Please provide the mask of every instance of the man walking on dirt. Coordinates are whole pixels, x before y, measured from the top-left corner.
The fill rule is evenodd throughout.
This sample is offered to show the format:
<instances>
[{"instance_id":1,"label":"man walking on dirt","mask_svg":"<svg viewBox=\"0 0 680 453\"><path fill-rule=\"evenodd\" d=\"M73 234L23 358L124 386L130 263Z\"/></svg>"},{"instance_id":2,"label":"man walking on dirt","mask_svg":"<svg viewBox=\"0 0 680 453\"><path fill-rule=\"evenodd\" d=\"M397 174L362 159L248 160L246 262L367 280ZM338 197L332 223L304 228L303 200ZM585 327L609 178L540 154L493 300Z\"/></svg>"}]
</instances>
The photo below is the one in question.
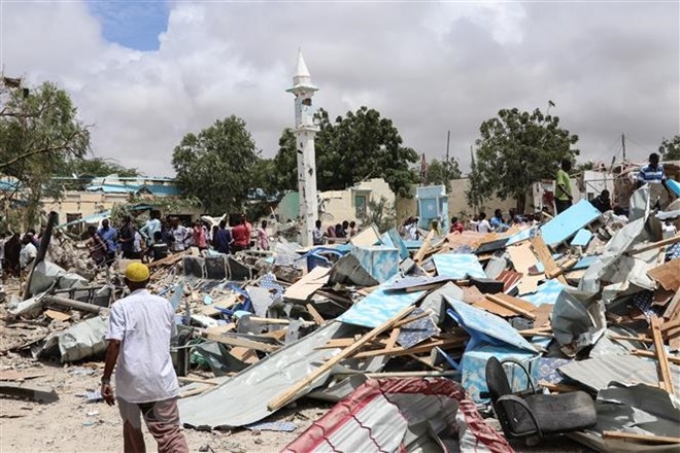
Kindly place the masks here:
<instances>
[{"instance_id":1,"label":"man walking on dirt","mask_svg":"<svg viewBox=\"0 0 680 453\"><path fill-rule=\"evenodd\" d=\"M124 452L129 453L144 453L146 448L141 428L141 417L143 416L146 426L157 442L159 453L184 453L189 451L184 435L180 432L180 422L177 402L179 387L170 354L170 341L176 330L174 309L166 299L150 294L146 287L150 276L148 266L140 263L131 263L125 271L125 282L131 292L129 296L114 303L111 308L107 337L108 343L101 392L105 401L111 406L117 401L124 424ZM109 380L116 366L116 399Z\"/></svg>"}]
</instances>

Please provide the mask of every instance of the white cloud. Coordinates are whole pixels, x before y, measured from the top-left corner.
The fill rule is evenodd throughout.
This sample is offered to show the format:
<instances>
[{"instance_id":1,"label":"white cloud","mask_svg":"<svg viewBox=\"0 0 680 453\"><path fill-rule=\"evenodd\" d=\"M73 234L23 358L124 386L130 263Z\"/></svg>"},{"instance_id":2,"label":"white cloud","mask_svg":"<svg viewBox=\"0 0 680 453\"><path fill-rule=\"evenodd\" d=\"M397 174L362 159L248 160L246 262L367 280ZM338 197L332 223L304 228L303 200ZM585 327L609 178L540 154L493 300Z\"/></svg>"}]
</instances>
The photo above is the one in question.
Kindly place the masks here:
<instances>
[{"instance_id":1,"label":"white cloud","mask_svg":"<svg viewBox=\"0 0 680 453\"><path fill-rule=\"evenodd\" d=\"M447 128L452 130L452 152L466 165L480 123L503 107L544 108L549 98L556 102L564 125L581 136L580 146L586 157L606 156L616 135L624 131L646 146L655 147L662 137L679 133L678 5L525 3L347 3L172 3L166 32L161 33L159 50L141 52L103 41L101 27L82 2L29 3L2 4L2 62L6 75L25 75L32 81L54 80L70 91L84 121L95 125L92 136L95 153L154 174L172 174L171 152L185 133L198 130L232 113L244 118L264 155L274 155L281 130L293 122L292 96L284 91L290 84L298 47L302 45L314 82L321 88L314 102L336 116L367 103L395 121L407 145L432 157L443 155ZM633 157L644 158L645 149L632 150Z\"/></svg>"}]
</instances>

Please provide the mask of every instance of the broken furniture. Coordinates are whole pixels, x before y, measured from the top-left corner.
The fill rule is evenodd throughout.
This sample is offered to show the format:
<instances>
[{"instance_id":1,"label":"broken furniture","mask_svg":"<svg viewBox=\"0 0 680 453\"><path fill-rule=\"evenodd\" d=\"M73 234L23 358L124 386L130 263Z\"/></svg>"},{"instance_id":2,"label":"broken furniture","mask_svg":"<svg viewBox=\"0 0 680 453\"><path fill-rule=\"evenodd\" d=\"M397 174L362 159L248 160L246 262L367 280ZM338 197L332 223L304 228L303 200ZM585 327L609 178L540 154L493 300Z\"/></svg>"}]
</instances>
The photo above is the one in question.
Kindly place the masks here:
<instances>
[{"instance_id":1,"label":"broken furniture","mask_svg":"<svg viewBox=\"0 0 680 453\"><path fill-rule=\"evenodd\" d=\"M532 394L524 397L513 393L502 364L497 358L491 356L486 365L486 380L494 411L497 416L505 435L509 438L524 438L537 437L540 441L545 435L558 434L582 430L593 427L597 422L597 416L594 402L588 394L582 391L578 391L558 394Z\"/></svg>"}]
</instances>

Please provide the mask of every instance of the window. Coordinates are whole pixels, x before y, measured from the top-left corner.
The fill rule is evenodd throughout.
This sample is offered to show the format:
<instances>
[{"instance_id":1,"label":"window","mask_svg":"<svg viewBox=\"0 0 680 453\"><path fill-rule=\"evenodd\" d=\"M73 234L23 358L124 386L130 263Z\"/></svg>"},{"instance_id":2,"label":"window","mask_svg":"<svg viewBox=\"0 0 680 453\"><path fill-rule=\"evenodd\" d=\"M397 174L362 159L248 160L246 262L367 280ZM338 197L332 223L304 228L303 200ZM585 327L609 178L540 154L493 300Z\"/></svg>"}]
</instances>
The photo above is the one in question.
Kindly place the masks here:
<instances>
[{"instance_id":1,"label":"window","mask_svg":"<svg viewBox=\"0 0 680 453\"><path fill-rule=\"evenodd\" d=\"M357 218L359 218L367 215L367 195L361 195L357 194L355 197L355 214Z\"/></svg>"}]
</instances>

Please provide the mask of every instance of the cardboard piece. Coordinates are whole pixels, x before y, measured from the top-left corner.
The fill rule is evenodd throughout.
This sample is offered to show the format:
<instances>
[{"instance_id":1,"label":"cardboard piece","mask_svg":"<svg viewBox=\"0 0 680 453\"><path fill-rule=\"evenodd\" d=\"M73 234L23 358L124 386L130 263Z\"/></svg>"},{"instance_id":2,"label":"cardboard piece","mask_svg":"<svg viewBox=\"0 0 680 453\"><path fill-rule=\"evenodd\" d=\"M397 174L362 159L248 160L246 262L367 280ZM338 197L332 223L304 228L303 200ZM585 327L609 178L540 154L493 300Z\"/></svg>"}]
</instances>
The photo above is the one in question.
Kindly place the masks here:
<instances>
[{"instance_id":1,"label":"cardboard piece","mask_svg":"<svg viewBox=\"0 0 680 453\"><path fill-rule=\"evenodd\" d=\"M510 256L510 259L516 272L520 273L524 275L518 285L519 294L527 294L535 291L540 281L544 279L544 274L534 275L529 275L529 269L537 264L538 261L531 248L530 243L525 242L518 245L511 246L507 248L507 252Z\"/></svg>"},{"instance_id":2,"label":"cardboard piece","mask_svg":"<svg viewBox=\"0 0 680 453\"><path fill-rule=\"evenodd\" d=\"M329 268L315 267L312 271L305 275L295 283L286 289L284 296L285 298L289 299L305 301L315 293L319 289L323 287L328 281Z\"/></svg>"}]
</instances>

